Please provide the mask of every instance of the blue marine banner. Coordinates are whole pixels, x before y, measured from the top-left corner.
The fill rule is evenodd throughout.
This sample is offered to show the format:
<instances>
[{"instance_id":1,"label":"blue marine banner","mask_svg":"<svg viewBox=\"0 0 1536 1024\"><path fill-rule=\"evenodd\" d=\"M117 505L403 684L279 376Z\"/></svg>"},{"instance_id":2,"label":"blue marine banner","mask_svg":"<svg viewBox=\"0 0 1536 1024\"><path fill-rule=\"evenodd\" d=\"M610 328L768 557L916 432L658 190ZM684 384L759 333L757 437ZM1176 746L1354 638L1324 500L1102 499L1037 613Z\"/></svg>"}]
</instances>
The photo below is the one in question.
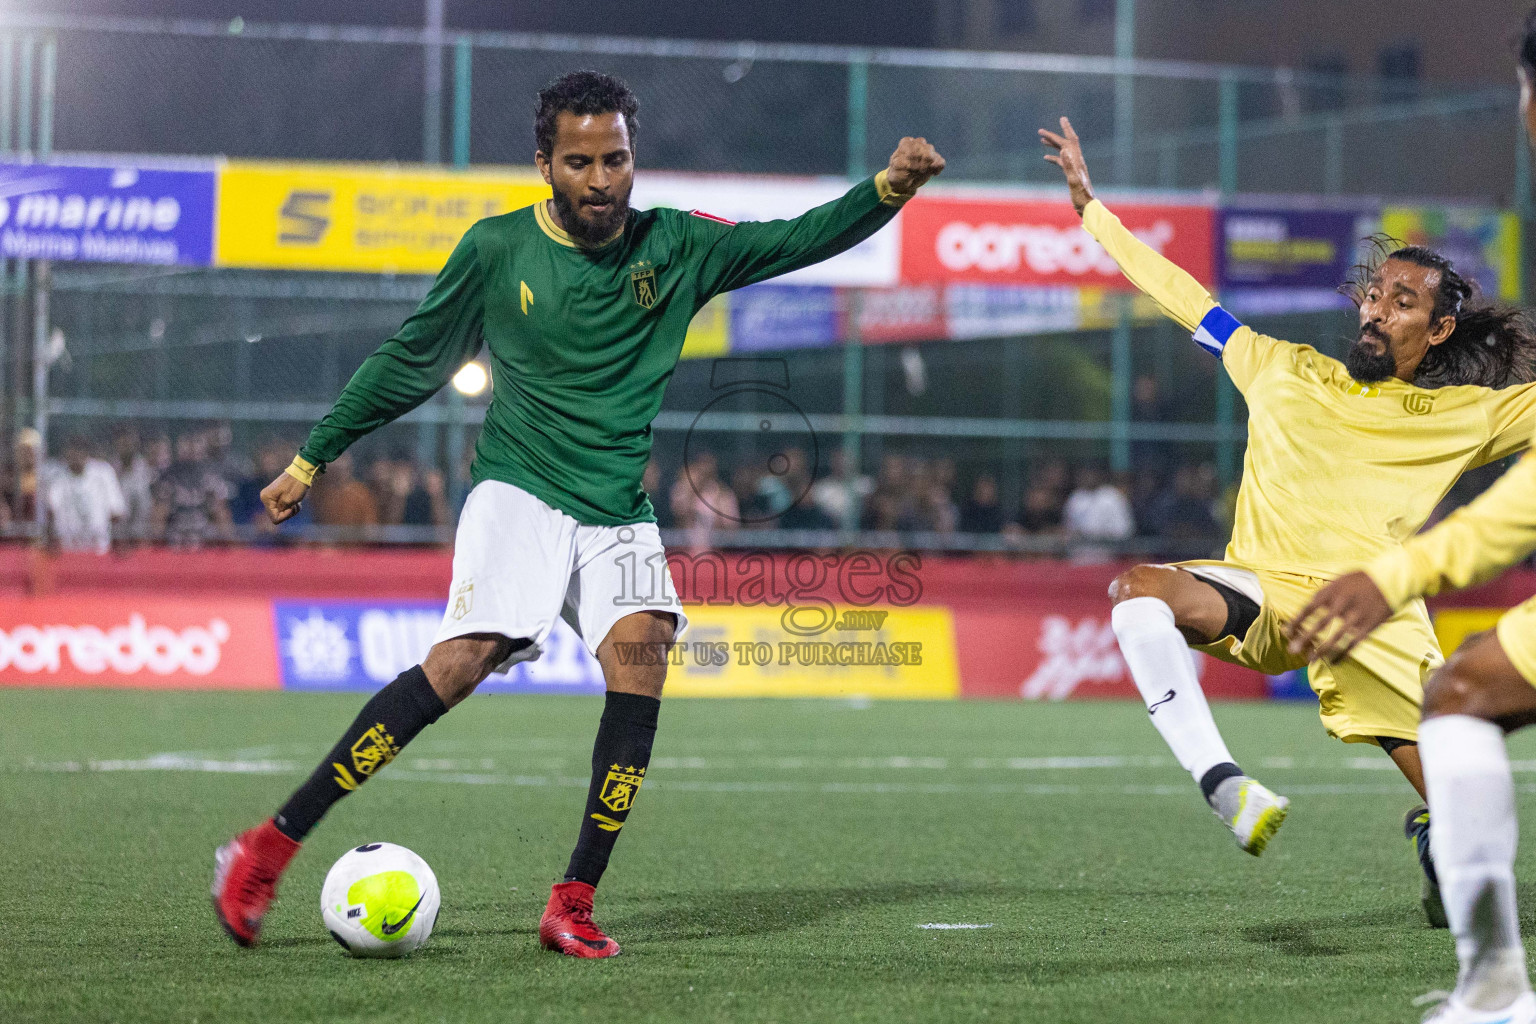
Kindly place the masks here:
<instances>
[{"instance_id":1,"label":"blue marine banner","mask_svg":"<svg viewBox=\"0 0 1536 1024\"><path fill-rule=\"evenodd\" d=\"M22 164L0 163L0 257L112 263L207 266L212 263L216 177L214 169L155 169L126 165L83 166L42 163Z\"/></svg>"},{"instance_id":2,"label":"blue marine banner","mask_svg":"<svg viewBox=\"0 0 1536 1024\"><path fill-rule=\"evenodd\" d=\"M301 690L377 690L426 656L443 616L442 604L422 602L350 601L274 601L274 613L282 688ZM479 687L479 692L602 694L605 689L600 668L577 635L562 621L558 621L538 660L514 664L507 673L494 674Z\"/></svg>"}]
</instances>

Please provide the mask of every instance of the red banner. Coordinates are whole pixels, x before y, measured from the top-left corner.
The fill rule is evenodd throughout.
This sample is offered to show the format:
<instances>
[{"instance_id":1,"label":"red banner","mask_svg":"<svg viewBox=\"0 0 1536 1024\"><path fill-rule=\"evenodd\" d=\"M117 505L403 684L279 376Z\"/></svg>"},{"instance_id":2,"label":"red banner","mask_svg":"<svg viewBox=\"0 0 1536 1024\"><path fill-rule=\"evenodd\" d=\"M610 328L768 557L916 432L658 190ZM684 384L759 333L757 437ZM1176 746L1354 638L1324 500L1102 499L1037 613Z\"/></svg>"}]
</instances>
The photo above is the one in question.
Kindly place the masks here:
<instances>
[{"instance_id":1,"label":"red banner","mask_svg":"<svg viewBox=\"0 0 1536 1024\"><path fill-rule=\"evenodd\" d=\"M910 282L957 281L1040 286L1098 286L1129 291L1134 290L1101 246L1085 230L1067 201L975 199L919 196L906 205L901 219L902 280ZM1139 238L1207 285L1214 281L1214 211L1210 207L1116 203L1112 209Z\"/></svg>"},{"instance_id":2,"label":"red banner","mask_svg":"<svg viewBox=\"0 0 1536 1024\"><path fill-rule=\"evenodd\" d=\"M1110 624L1110 604L1107 597L1064 599L1041 595L1040 600L996 610L954 610L954 619L964 697L1054 700L1139 697L1122 656ZM1203 689L1209 697L1221 699L1263 699L1269 694L1265 675L1199 654L1195 655Z\"/></svg>"},{"instance_id":3,"label":"red banner","mask_svg":"<svg viewBox=\"0 0 1536 1024\"><path fill-rule=\"evenodd\" d=\"M269 600L241 598L182 600L117 594L79 597L9 600L0 605L0 685L97 686L160 688L265 689L279 687L271 604Z\"/></svg>"}]
</instances>

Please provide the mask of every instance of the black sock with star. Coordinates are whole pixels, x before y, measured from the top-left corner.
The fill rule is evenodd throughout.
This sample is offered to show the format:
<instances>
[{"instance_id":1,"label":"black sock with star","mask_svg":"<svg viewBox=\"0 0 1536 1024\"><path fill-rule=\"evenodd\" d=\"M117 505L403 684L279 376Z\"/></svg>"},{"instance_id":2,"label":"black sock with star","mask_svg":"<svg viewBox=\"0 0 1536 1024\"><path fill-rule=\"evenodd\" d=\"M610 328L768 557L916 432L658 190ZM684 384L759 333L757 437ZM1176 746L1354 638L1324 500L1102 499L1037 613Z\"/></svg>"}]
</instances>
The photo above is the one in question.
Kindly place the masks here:
<instances>
[{"instance_id":1,"label":"black sock with star","mask_svg":"<svg viewBox=\"0 0 1536 1024\"><path fill-rule=\"evenodd\" d=\"M409 741L448 710L419 665L409 669L376 693L366 704L345 733L304 784L296 790L273 819L280 832L301 843L331 806L389 763Z\"/></svg>"},{"instance_id":2,"label":"black sock with star","mask_svg":"<svg viewBox=\"0 0 1536 1024\"><path fill-rule=\"evenodd\" d=\"M617 838L645 776L658 723L660 699L624 692L608 692L594 747L592 779L577 844L564 877L596 886L602 877Z\"/></svg>"}]
</instances>

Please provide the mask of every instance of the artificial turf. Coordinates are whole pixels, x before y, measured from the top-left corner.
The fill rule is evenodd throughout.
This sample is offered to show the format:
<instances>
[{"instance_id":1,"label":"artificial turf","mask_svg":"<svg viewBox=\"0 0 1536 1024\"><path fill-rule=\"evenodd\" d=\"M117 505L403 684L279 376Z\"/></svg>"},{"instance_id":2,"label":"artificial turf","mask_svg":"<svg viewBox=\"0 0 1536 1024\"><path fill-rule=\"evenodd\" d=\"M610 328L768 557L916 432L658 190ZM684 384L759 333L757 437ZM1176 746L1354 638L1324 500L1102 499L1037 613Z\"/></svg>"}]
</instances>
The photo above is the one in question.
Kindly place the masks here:
<instances>
[{"instance_id":1,"label":"artificial turf","mask_svg":"<svg viewBox=\"0 0 1536 1024\"><path fill-rule=\"evenodd\" d=\"M1415 797L1378 749L1328 741L1309 707L1229 704L1216 711L1241 764L1294 799L1291 819L1261 860L1239 853L1134 704L675 700L665 703L652 768L598 895L597 919L626 949L614 961L574 961L538 949L536 921L574 841L600 702L589 698L476 696L414 742L393 765L330 813L295 862L257 950L236 949L214 923L207 894L214 846L273 810L361 705L358 695L0 691L0 1021L220 1022L793 1021L1289 1022L1419 1020L1412 997L1453 982L1452 943L1421 920L1418 869L1399 824ZM374 839L403 843L428 859L442 884L442 910L431 943L404 961L351 961L323 930L317 905L321 878L345 849ZM1522 889L1525 927L1531 929L1536 891ZM1532 756L1536 744L1517 736L1511 755ZM923 924L989 925L938 931Z\"/></svg>"}]
</instances>

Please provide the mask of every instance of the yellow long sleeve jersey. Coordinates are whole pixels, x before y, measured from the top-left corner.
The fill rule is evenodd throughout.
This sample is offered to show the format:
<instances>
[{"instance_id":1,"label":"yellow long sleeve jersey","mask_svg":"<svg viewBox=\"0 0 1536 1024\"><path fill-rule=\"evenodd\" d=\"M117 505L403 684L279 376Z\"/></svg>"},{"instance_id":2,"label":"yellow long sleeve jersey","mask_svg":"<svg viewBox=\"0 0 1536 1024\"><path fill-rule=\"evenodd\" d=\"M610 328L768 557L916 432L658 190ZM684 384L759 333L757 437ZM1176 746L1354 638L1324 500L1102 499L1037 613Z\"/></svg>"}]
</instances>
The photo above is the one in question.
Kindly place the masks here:
<instances>
[{"instance_id":1,"label":"yellow long sleeve jersey","mask_svg":"<svg viewBox=\"0 0 1536 1024\"><path fill-rule=\"evenodd\" d=\"M1536 411L1536 384L1497 389L1469 385L1426 389L1392 379L1367 387L1352 380L1342 363L1311 348L1259 334L1224 311L1195 279L1138 239L1097 199L1084 210L1084 226L1116 261L1124 274L1171 318L1193 332L1196 342L1219 357L1249 407L1248 443L1228 560L1250 568L1330 578L1371 559L1400 551L1463 472L1520 450L1530 442Z\"/></svg>"}]
</instances>

